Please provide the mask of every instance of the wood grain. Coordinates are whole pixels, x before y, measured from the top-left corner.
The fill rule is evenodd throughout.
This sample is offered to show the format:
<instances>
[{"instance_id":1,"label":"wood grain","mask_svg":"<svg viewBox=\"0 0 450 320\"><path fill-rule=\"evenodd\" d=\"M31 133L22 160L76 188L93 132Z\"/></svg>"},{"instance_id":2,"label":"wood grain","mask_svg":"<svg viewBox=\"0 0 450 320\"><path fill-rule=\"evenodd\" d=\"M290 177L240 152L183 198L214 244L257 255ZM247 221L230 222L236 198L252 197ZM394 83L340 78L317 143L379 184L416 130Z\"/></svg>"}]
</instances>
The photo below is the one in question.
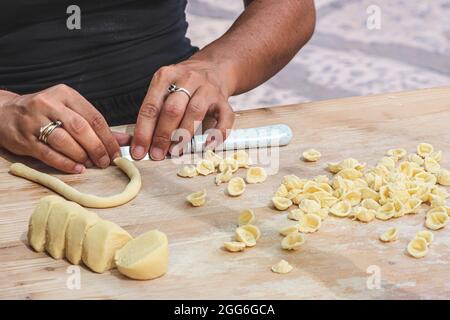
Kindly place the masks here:
<instances>
[{"instance_id":1,"label":"wood grain","mask_svg":"<svg viewBox=\"0 0 450 320\"><path fill-rule=\"evenodd\" d=\"M289 145L273 152L265 166L273 170L265 184L250 185L241 197L231 198L223 194L227 184L215 186L213 176L184 179L175 176L180 164L170 160L159 162L147 161L137 163L143 177L143 188L136 199L122 207L95 211L103 218L114 221L135 236L155 227L168 235L170 244L170 271L162 278L143 282L126 279L115 270L99 275L81 267L81 288L73 291L66 286L69 264L65 261L56 261L46 255L33 252L26 244L27 221L39 198L53 193L44 188L8 174L10 162L19 161L54 174L81 191L102 195L113 194L123 189L128 180L117 168L111 167L105 170L90 169L85 175L61 175L32 160L13 156L5 151L0 151L0 298L41 299L163 298L302 299L394 298L398 299L427 298L450 298L449 266L450 258L448 228L435 232L435 241L425 259L417 260L406 255L405 248L416 232L423 229L424 213L385 222L378 221L368 224L329 217L317 234L307 235L304 247L297 252L287 252L280 249L281 238L276 230L290 224L285 214L273 210L270 205L271 196L284 175L292 173L310 178L318 174L326 174L325 163L352 156L373 165L389 148L403 147L412 152L419 142L427 141L444 152L443 166L450 169L450 87L350 98L255 110L239 114L236 126L240 128L282 123L288 124L294 130L294 139ZM241 253L227 253L222 248L223 241L231 240L239 210L253 207L257 216L257 225L262 229L262 236L256 247ZM187 194L204 188L208 189L208 202L204 207L192 208L183 200ZM399 228L399 240L390 244L382 244L376 238L391 225ZM306 163L299 160L302 151L313 146L323 154L318 163ZM282 275L272 273L269 268L281 259L289 261L295 268L290 274ZM372 280L367 268L381 271L381 289L371 289L366 284ZM244 176L242 169L237 175Z\"/></svg>"}]
</instances>

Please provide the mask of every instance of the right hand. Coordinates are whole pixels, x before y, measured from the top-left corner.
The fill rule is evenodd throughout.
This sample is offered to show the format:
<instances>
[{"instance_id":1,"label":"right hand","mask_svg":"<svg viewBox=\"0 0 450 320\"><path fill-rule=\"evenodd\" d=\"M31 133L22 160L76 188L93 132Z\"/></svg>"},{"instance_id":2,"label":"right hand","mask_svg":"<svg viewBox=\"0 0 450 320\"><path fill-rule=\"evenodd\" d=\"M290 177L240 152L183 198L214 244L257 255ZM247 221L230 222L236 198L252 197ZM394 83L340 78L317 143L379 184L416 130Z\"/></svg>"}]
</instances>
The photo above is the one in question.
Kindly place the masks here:
<instances>
[{"instance_id":1,"label":"right hand","mask_svg":"<svg viewBox=\"0 0 450 320\"><path fill-rule=\"evenodd\" d=\"M105 119L90 103L75 90L65 85L57 85L37 93L13 97L5 101L0 107L0 143L2 147L15 154L33 157L56 169L69 173L83 173L86 167L90 167L94 164L99 167L104 168L110 165L111 161L120 155L119 145L126 145L131 138L126 134L113 133L109 128ZM63 126L54 130L48 138L48 145L38 140L40 127L58 119L62 122Z\"/></svg>"}]
</instances>

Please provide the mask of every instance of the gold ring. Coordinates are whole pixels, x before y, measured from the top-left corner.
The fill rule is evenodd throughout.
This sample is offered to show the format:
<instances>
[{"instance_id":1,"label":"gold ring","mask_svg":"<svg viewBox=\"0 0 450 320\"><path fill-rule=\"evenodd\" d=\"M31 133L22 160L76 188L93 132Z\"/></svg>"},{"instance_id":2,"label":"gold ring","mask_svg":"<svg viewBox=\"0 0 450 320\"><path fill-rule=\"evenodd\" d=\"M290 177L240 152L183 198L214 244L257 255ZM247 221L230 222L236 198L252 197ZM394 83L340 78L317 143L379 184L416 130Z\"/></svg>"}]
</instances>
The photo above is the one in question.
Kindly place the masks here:
<instances>
[{"instance_id":1,"label":"gold ring","mask_svg":"<svg viewBox=\"0 0 450 320\"><path fill-rule=\"evenodd\" d=\"M62 126L62 122L58 120L58 121L51 122L48 124L40 128L40 134L38 140L46 144L48 143L48 138L53 131L57 128L61 127Z\"/></svg>"}]
</instances>

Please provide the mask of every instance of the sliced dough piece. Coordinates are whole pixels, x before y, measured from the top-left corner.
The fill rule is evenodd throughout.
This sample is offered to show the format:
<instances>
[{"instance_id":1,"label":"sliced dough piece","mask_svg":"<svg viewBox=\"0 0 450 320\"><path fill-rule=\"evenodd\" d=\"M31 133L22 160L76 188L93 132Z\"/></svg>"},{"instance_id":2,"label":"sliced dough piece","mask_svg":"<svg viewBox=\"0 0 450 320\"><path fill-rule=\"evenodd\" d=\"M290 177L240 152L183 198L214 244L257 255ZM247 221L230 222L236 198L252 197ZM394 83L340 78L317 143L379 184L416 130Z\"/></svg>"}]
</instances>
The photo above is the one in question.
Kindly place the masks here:
<instances>
[{"instance_id":1,"label":"sliced dough piece","mask_svg":"<svg viewBox=\"0 0 450 320\"><path fill-rule=\"evenodd\" d=\"M83 209L84 210L79 210L77 214L71 219L67 227L65 239L65 255L68 261L73 264L77 265L81 263L83 242L88 229L101 220L96 214Z\"/></svg>"},{"instance_id":2,"label":"sliced dough piece","mask_svg":"<svg viewBox=\"0 0 450 320\"><path fill-rule=\"evenodd\" d=\"M260 183L264 182L267 178L267 174L264 168L260 167L251 167L247 170L246 179L247 183L252 184L256 183Z\"/></svg>"},{"instance_id":3,"label":"sliced dough piece","mask_svg":"<svg viewBox=\"0 0 450 320\"><path fill-rule=\"evenodd\" d=\"M312 162L318 161L320 159L321 155L322 154L318 151L314 149L308 149L302 153L302 155L305 161Z\"/></svg>"},{"instance_id":4,"label":"sliced dough piece","mask_svg":"<svg viewBox=\"0 0 450 320\"><path fill-rule=\"evenodd\" d=\"M416 233L416 237L420 237L425 239L426 241L428 246L433 242L434 238L434 236L432 232L428 230L423 230Z\"/></svg>"},{"instance_id":5,"label":"sliced dough piece","mask_svg":"<svg viewBox=\"0 0 450 320\"><path fill-rule=\"evenodd\" d=\"M424 257L427 253L428 251L428 247L427 242L424 238L420 237L415 237L414 239L410 241L407 247L407 250L410 255L415 258L420 258Z\"/></svg>"},{"instance_id":6,"label":"sliced dough piece","mask_svg":"<svg viewBox=\"0 0 450 320\"><path fill-rule=\"evenodd\" d=\"M43 252L45 248L46 238L46 231L48 218L51 208L56 202L61 202L65 200L58 196L52 195L41 198L37 206L34 211L29 220L28 227L28 232L27 236L29 245L37 252Z\"/></svg>"},{"instance_id":7,"label":"sliced dough piece","mask_svg":"<svg viewBox=\"0 0 450 320\"><path fill-rule=\"evenodd\" d=\"M224 247L227 251L232 252L239 252L244 250L246 246L245 243L241 242L233 241L229 241L231 242L226 242L224 243Z\"/></svg>"},{"instance_id":8,"label":"sliced dough piece","mask_svg":"<svg viewBox=\"0 0 450 320\"><path fill-rule=\"evenodd\" d=\"M206 197L207 195L206 190L203 190L189 194L186 198L187 201L191 203L192 206L196 207L203 206L206 202Z\"/></svg>"},{"instance_id":9,"label":"sliced dough piece","mask_svg":"<svg viewBox=\"0 0 450 320\"><path fill-rule=\"evenodd\" d=\"M282 239L281 245L282 249L289 250L297 250L305 241L303 235L298 232L294 232L287 235L287 236Z\"/></svg>"},{"instance_id":10,"label":"sliced dough piece","mask_svg":"<svg viewBox=\"0 0 450 320\"><path fill-rule=\"evenodd\" d=\"M290 272L294 269L293 268L287 261L283 260L281 260L276 264L271 267L271 269L274 273L285 274Z\"/></svg>"},{"instance_id":11,"label":"sliced dough piece","mask_svg":"<svg viewBox=\"0 0 450 320\"><path fill-rule=\"evenodd\" d=\"M246 209L240 212L238 219L238 226L244 226L242 225L252 224L255 220L256 218L253 210L249 209Z\"/></svg>"},{"instance_id":12,"label":"sliced dough piece","mask_svg":"<svg viewBox=\"0 0 450 320\"><path fill-rule=\"evenodd\" d=\"M63 259L65 252L65 240L67 227L72 219L81 212L86 210L75 202L65 201L60 202L56 202L51 208L47 222L46 235L47 237L45 246L45 250L55 259Z\"/></svg>"},{"instance_id":13,"label":"sliced dough piece","mask_svg":"<svg viewBox=\"0 0 450 320\"><path fill-rule=\"evenodd\" d=\"M392 242L397 240L398 238L398 229L394 227L387 230L387 231L380 235L379 239L383 242Z\"/></svg>"},{"instance_id":14,"label":"sliced dough piece","mask_svg":"<svg viewBox=\"0 0 450 320\"><path fill-rule=\"evenodd\" d=\"M98 273L102 273L115 267L115 263L114 258L116 251L120 249L133 238L130 234L119 226L111 221L101 220L90 228L87 232L83 242L82 259L83 263L93 271Z\"/></svg>"},{"instance_id":15,"label":"sliced dough piece","mask_svg":"<svg viewBox=\"0 0 450 320\"><path fill-rule=\"evenodd\" d=\"M167 272L169 255L167 235L157 230L151 230L126 243L122 248L116 251L114 260L119 272L132 279L141 280L150 280L162 276Z\"/></svg>"},{"instance_id":16,"label":"sliced dough piece","mask_svg":"<svg viewBox=\"0 0 450 320\"><path fill-rule=\"evenodd\" d=\"M40 172L20 163L15 163L10 166L10 173L12 174L40 184L54 191L70 201L73 201L85 207L94 208L109 208L122 205L134 199L141 189L141 176L138 170L132 162L124 158L115 158L114 162L130 179L130 181L124 190L124 191L116 195L104 197L82 193L53 176Z\"/></svg>"},{"instance_id":17,"label":"sliced dough piece","mask_svg":"<svg viewBox=\"0 0 450 320\"><path fill-rule=\"evenodd\" d=\"M233 177L228 183L227 190L229 195L234 197L237 196L241 195L244 193L246 186L245 181L240 177Z\"/></svg>"},{"instance_id":18,"label":"sliced dough piece","mask_svg":"<svg viewBox=\"0 0 450 320\"><path fill-rule=\"evenodd\" d=\"M321 226L321 220L322 220L320 216L312 213L309 213L304 215L302 219L300 221L298 228L299 231L303 233L312 233L318 231Z\"/></svg>"}]
</instances>

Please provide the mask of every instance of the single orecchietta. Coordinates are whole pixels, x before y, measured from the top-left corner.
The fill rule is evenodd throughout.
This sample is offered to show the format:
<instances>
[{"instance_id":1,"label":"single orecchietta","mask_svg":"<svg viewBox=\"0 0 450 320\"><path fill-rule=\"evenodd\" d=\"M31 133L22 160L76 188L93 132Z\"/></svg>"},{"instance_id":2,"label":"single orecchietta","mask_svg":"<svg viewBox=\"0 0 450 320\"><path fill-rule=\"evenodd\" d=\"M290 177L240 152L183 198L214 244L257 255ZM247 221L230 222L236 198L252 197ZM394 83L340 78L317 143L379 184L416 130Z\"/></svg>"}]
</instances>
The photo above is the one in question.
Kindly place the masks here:
<instances>
[{"instance_id":1,"label":"single orecchietta","mask_svg":"<svg viewBox=\"0 0 450 320\"><path fill-rule=\"evenodd\" d=\"M303 233L312 233L318 231L321 226L321 217L313 213L308 213L303 216L299 222L298 230Z\"/></svg>"},{"instance_id":2,"label":"single orecchietta","mask_svg":"<svg viewBox=\"0 0 450 320\"><path fill-rule=\"evenodd\" d=\"M232 155L232 159L236 160L237 163L239 168L248 168L251 163L251 161L248 153L244 150L238 150Z\"/></svg>"},{"instance_id":3,"label":"single orecchietta","mask_svg":"<svg viewBox=\"0 0 450 320\"><path fill-rule=\"evenodd\" d=\"M245 181L240 177L234 177L233 179L232 177L228 183L227 189L228 195L235 197L238 196L242 195L244 193L246 186Z\"/></svg>"},{"instance_id":4,"label":"single orecchietta","mask_svg":"<svg viewBox=\"0 0 450 320\"><path fill-rule=\"evenodd\" d=\"M428 246L433 242L434 238L434 236L432 232L428 230L423 230L416 233L416 237L424 238L426 241Z\"/></svg>"},{"instance_id":5,"label":"single orecchietta","mask_svg":"<svg viewBox=\"0 0 450 320\"><path fill-rule=\"evenodd\" d=\"M206 202L206 197L207 195L206 190L203 190L189 194L186 198L186 199L192 206L196 207L203 206Z\"/></svg>"},{"instance_id":6,"label":"single orecchietta","mask_svg":"<svg viewBox=\"0 0 450 320\"><path fill-rule=\"evenodd\" d=\"M246 182L250 184L260 183L264 182L267 178L267 175L265 169L261 167L250 167L247 171L246 178Z\"/></svg>"},{"instance_id":7,"label":"single orecchietta","mask_svg":"<svg viewBox=\"0 0 450 320\"><path fill-rule=\"evenodd\" d=\"M197 164L196 169L198 173L199 174L205 176L215 172L215 167L213 162L209 160L205 159L203 159Z\"/></svg>"},{"instance_id":8,"label":"single orecchietta","mask_svg":"<svg viewBox=\"0 0 450 320\"><path fill-rule=\"evenodd\" d=\"M223 172L220 172L216 175L215 180L216 185L219 185L224 182L228 182L231 180L233 173L231 169L231 167L227 166Z\"/></svg>"},{"instance_id":9,"label":"single orecchietta","mask_svg":"<svg viewBox=\"0 0 450 320\"><path fill-rule=\"evenodd\" d=\"M224 247L227 251L232 252L239 252L244 250L246 246L246 244L242 242L234 241L229 241L231 242L226 242L224 243Z\"/></svg>"},{"instance_id":10,"label":"single orecchietta","mask_svg":"<svg viewBox=\"0 0 450 320\"><path fill-rule=\"evenodd\" d=\"M414 239L410 241L407 247L407 251L412 257L417 258L421 258L425 256L427 254L428 250L428 245L426 240L422 237L415 237Z\"/></svg>"},{"instance_id":11,"label":"single orecchietta","mask_svg":"<svg viewBox=\"0 0 450 320\"><path fill-rule=\"evenodd\" d=\"M319 160L321 156L321 153L318 151L314 149L308 149L302 153L303 159L308 162L315 162Z\"/></svg>"},{"instance_id":12,"label":"single orecchietta","mask_svg":"<svg viewBox=\"0 0 450 320\"><path fill-rule=\"evenodd\" d=\"M251 224L255 221L256 217L254 211L250 209L245 209L240 212L238 219L238 226L242 226L244 225Z\"/></svg>"},{"instance_id":13,"label":"single orecchietta","mask_svg":"<svg viewBox=\"0 0 450 320\"><path fill-rule=\"evenodd\" d=\"M178 176L186 178L191 178L198 175L198 173L196 167L192 166L183 166L177 173Z\"/></svg>"},{"instance_id":14,"label":"single orecchietta","mask_svg":"<svg viewBox=\"0 0 450 320\"><path fill-rule=\"evenodd\" d=\"M447 223L449 219L448 213L445 211L435 210L431 209L431 212L428 212L427 215L425 222L425 226L429 229L434 230L438 230L444 227Z\"/></svg>"},{"instance_id":15,"label":"single orecchietta","mask_svg":"<svg viewBox=\"0 0 450 320\"><path fill-rule=\"evenodd\" d=\"M380 235L379 239L383 242L392 242L397 240L398 238L398 229L394 227L387 230L387 231Z\"/></svg>"},{"instance_id":16,"label":"single orecchietta","mask_svg":"<svg viewBox=\"0 0 450 320\"><path fill-rule=\"evenodd\" d=\"M252 247L256 245L256 240L255 235L251 232L243 228L244 226L242 227L238 227L235 232L236 238L238 241L243 243L248 247Z\"/></svg>"},{"instance_id":17,"label":"single orecchietta","mask_svg":"<svg viewBox=\"0 0 450 320\"><path fill-rule=\"evenodd\" d=\"M303 235L298 232L292 232L283 238L281 244L282 249L289 250L297 250L305 241Z\"/></svg>"},{"instance_id":18,"label":"single orecchietta","mask_svg":"<svg viewBox=\"0 0 450 320\"><path fill-rule=\"evenodd\" d=\"M271 267L271 269L274 273L285 274L290 272L294 269L293 268L287 261L283 260L281 260L276 264Z\"/></svg>"},{"instance_id":19,"label":"single orecchietta","mask_svg":"<svg viewBox=\"0 0 450 320\"><path fill-rule=\"evenodd\" d=\"M276 196L272 198L272 200L274 207L278 210L283 211L287 210L291 205L292 207L293 202L289 199L282 197L278 197Z\"/></svg>"}]
</instances>

